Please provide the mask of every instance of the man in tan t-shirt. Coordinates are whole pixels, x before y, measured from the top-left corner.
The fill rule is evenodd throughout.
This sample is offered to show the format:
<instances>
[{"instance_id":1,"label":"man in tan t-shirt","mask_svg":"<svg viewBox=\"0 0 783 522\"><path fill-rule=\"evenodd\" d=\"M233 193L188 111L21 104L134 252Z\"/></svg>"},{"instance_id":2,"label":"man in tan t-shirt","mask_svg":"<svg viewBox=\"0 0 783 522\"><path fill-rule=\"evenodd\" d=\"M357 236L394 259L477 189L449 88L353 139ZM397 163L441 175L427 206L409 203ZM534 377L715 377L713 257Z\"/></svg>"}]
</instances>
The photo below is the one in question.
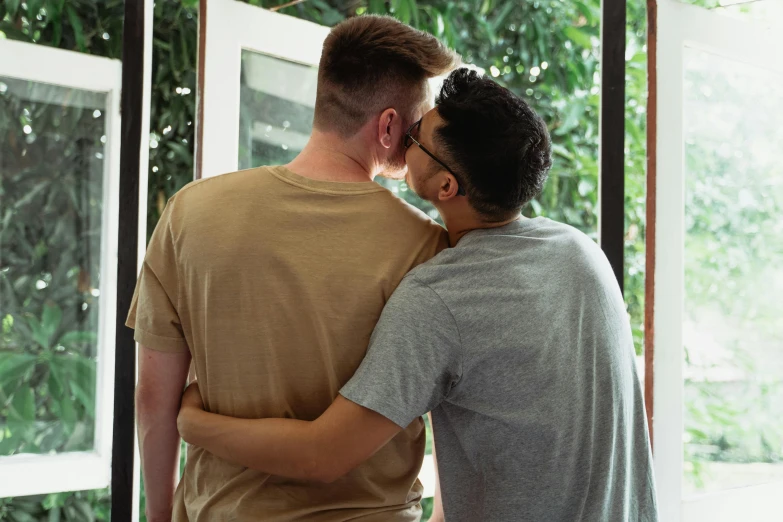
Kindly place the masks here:
<instances>
[{"instance_id":1,"label":"man in tan t-shirt","mask_svg":"<svg viewBox=\"0 0 783 522\"><path fill-rule=\"evenodd\" d=\"M421 485L417 480L425 445L423 424L419 418L355 471L330 484L284 479L237 466L197 448L190 448L183 479L175 490L179 442L175 417L192 360L207 410L240 418L278 417L313 420L326 410L361 362L383 306L406 273L448 245L445 230L371 180L378 174L405 174L403 137L407 128L430 107L427 80L451 70L458 58L431 36L387 18L365 16L351 19L335 27L325 42L320 65L313 135L302 153L288 165L247 170L191 183L170 199L150 242L127 322L139 343L139 382L136 395L139 436L149 521L415 521L420 518Z\"/></svg>"}]
</instances>

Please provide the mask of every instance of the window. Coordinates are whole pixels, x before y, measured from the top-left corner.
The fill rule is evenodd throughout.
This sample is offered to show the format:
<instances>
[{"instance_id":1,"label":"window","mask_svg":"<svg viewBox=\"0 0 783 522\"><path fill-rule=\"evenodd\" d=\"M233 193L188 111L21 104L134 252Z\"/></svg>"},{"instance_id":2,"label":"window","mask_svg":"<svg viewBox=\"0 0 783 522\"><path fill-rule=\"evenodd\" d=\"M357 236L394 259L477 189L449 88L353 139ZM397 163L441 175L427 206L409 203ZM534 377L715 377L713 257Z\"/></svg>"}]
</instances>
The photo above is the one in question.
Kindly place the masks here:
<instances>
[{"instance_id":1,"label":"window","mask_svg":"<svg viewBox=\"0 0 783 522\"><path fill-rule=\"evenodd\" d=\"M0 497L100 488L109 486L112 433L118 192L120 62L36 45L0 40L0 163L0 209L0 321L0 468Z\"/></svg>"},{"instance_id":2,"label":"window","mask_svg":"<svg viewBox=\"0 0 783 522\"><path fill-rule=\"evenodd\" d=\"M656 471L663 520L766 520L783 490L781 401L783 397L782 306L776 296L783 288L781 228L780 213L783 206L783 171L777 157L783 134L777 121L783 114L783 95L773 87L783 80L783 65L774 50L780 48L780 38L765 24L667 0L658 3L657 200L655 274L654 426Z\"/></svg>"}]
</instances>

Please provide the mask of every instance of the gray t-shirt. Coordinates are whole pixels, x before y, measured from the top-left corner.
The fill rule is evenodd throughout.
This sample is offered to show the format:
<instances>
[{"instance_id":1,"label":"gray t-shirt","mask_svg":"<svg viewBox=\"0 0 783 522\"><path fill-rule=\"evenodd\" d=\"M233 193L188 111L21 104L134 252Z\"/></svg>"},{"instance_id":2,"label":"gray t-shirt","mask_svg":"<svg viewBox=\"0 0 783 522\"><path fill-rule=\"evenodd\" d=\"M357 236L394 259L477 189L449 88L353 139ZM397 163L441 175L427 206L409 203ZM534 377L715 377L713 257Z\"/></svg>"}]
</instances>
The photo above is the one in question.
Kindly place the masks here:
<instances>
[{"instance_id":1,"label":"gray t-shirt","mask_svg":"<svg viewBox=\"0 0 783 522\"><path fill-rule=\"evenodd\" d=\"M409 273L389 300L374 331L366 358L340 393L349 400L380 413L402 427L431 410L444 510L448 522L563 521L656 521L657 515L653 469L642 392L635 364L632 336L622 297L606 257L593 241L572 227L543 218L519 220L499 228L470 231L457 244Z\"/></svg>"}]
</instances>

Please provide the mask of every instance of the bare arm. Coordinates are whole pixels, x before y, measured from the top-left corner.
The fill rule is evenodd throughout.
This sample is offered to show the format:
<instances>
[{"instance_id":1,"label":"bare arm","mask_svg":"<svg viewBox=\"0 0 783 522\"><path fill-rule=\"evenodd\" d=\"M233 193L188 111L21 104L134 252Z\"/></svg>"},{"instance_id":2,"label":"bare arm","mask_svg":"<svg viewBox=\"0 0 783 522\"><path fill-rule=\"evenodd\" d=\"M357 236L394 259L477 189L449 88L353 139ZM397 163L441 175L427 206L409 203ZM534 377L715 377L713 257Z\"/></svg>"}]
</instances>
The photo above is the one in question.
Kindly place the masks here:
<instances>
[{"instance_id":1,"label":"bare arm","mask_svg":"<svg viewBox=\"0 0 783 522\"><path fill-rule=\"evenodd\" d=\"M431 413L428 413L429 423L433 434L432 449L433 463L435 467L435 471L436 483L434 497L433 512L428 522L445 522L445 513L444 515L442 500L440 487L439 474L436 454L433 422Z\"/></svg>"},{"instance_id":2,"label":"bare arm","mask_svg":"<svg viewBox=\"0 0 783 522\"><path fill-rule=\"evenodd\" d=\"M185 441L200 447L230 462L266 473L290 478L328 482L336 480L373 455L402 429L395 423L373 411L358 405L338 395L332 405L315 422L290 419L241 419L204 412L197 384L192 384L185 393L178 421L180 433Z\"/></svg>"},{"instance_id":3,"label":"bare arm","mask_svg":"<svg viewBox=\"0 0 783 522\"><path fill-rule=\"evenodd\" d=\"M179 435L177 429L177 417L191 357L189 352L168 352L154 351L139 344L139 377L136 392L136 409L141 462L146 498L146 514L149 522L170 522L172 514L173 497L176 485L179 456Z\"/></svg>"}]
</instances>

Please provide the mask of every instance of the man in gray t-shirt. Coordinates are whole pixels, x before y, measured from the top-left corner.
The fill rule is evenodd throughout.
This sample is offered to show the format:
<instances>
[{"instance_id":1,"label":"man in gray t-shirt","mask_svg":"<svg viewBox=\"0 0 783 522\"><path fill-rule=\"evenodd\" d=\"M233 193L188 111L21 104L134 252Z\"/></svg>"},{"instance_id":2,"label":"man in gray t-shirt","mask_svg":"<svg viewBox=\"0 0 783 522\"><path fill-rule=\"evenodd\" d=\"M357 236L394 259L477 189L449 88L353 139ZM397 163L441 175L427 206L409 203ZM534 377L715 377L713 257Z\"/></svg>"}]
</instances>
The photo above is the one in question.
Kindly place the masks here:
<instances>
[{"instance_id":1,"label":"man in gray t-shirt","mask_svg":"<svg viewBox=\"0 0 783 522\"><path fill-rule=\"evenodd\" d=\"M444 84L436 107L404 134L409 187L436 206L447 226L451 247L409 273L386 304L362 365L325 412L313 421L282 419L235 419L204 412L197 386L187 388L178 421L182 438L236 464L291 479L333 482L349 472L422 415L431 410L442 500L436 499L433 520L453 522L657 521L655 487L646 418L630 329L619 288L603 252L580 231L544 218L524 219L519 210L540 192L551 164L551 146L545 124L525 102L506 89L463 68L451 74ZM376 521L358 514L353 520Z\"/></svg>"},{"instance_id":2,"label":"man in gray t-shirt","mask_svg":"<svg viewBox=\"0 0 783 522\"><path fill-rule=\"evenodd\" d=\"M463 236L456 245L409 273L390 299L373 334L367 356L353 378L340 392L345 398L381 414L403 427L431 410L444 510L448 521L594 521L655 520L651 459L641 389L634 362L634 349L623 300L607 259L595 243L574 228L543 218L517 220L498 228L474 230Z\"/></svg>"}]
</instances>

